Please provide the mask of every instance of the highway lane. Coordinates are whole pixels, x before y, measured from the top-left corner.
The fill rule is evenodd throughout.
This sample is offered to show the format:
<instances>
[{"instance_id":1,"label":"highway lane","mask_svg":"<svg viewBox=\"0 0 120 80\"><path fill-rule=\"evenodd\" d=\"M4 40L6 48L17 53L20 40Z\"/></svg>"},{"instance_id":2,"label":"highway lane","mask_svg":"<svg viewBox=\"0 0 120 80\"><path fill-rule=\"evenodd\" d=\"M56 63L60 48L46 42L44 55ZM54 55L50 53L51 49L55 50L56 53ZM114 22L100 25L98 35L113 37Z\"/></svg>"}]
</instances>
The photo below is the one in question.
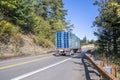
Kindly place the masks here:
<instances>
[{"instance_id":1,"label":"highway lane","mask_svg":"<svg viewBox=\"0 0 120 80\"><path fill-rule=\"evenodd\" d=\"M23 58L10 60L0 62L0 80L85 80L85 74L84 67L82 63L81 58L83 54L82 52L82 54L78 53L76 53L73 57L65 56L55 56L52 54L48 54L36 56Z\"/></svg>"}]
</instances>

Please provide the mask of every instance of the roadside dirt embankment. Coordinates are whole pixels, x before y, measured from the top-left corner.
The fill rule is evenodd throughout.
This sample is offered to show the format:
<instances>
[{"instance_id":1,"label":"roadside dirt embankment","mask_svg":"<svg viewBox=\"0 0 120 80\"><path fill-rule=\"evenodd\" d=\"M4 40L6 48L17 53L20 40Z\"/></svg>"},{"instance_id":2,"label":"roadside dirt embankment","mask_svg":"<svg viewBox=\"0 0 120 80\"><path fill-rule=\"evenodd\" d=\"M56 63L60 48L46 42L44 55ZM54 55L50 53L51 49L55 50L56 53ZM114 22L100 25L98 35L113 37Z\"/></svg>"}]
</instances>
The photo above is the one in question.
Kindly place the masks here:
<instances>
[{"instance_id":1,"label":"roadside dirt embankment","mask_svg":"<svg viewBox=\"0 0 120 80\"><path fill-rule=\"evenodd\" d=\"M82 50L87 49L95 49L97 47L93 44L88 44L90 45L85 45L81 46Z\"/></svg>"},{"instance_id":2,"label":"roadside dirt embankment","mask_svg":"<svg viewBox=\"0 0 120 80\"><path fill-rule=\"evenodd\" d=\"M0 60L9 59L19 57L29 56L32 55L36 55L49 53L54 51L55 49L54 45L53 44L51 48L44 48L40 46L35 43L34 44L33 38L38 38L36 36L32 35L22 35L21 37L22 39L22 43L18 46L19 45L15 45L12 43L6 44L8 45L2 44L0 42Z\"/></svg>"}]
</instances>

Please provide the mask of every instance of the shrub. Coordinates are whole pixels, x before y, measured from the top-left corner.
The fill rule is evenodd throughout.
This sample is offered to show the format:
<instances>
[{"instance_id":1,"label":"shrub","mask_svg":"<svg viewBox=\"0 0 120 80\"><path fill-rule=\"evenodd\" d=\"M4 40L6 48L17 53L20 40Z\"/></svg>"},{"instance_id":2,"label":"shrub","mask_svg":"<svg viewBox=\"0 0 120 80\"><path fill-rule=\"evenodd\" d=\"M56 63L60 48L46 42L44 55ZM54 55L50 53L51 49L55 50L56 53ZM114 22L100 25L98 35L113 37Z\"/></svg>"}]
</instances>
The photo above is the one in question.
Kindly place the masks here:
<instances>
[{"instance_id":1,"label":"shrub","mask_svg":"<svg viewBox=\"0 0 120 80\"><path fill-rule=\"evenodd\" d=\"M11 42L15 44L17 45L15 46L17 46L22 43L21 33L20 35L19 31L19 28L16 26L7 21L3 20L1 21L0 22L0 42L3 43L7 44L7 43Z\"/></svg>"},{"instance_id":2,"label":"shrub","mask_svg":"<svg viewBox=\"0 0 120 80\"><path fill-rule=\"evenodd\" d=\"M7 44L9 42L12 32L13 25L10 23L4 20L3 20L1 21L0 22L0 42L2 43L6 43Z\"/></svg>"},{"instance_id":3,"label":"shrub","mask_svg":"<svg viewBox=\"0 0 120 80\"><path fill-rule=\"evenodd\" d=\"M38 44L43 47L44 47L44 39L39 37L38 40Z\"/></svg>"}]
</instances>

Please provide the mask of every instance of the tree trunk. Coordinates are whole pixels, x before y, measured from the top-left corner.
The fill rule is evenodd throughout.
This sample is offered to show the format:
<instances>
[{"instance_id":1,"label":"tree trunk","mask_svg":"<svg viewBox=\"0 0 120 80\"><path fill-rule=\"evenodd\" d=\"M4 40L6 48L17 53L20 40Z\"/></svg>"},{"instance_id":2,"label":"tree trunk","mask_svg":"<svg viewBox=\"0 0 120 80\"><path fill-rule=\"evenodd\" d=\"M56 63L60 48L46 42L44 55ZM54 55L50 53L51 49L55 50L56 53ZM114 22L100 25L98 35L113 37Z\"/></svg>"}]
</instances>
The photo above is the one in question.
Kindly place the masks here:
<instances>
[{"instance_id":1,"label":"tree trunk","mask_svg":"<svg viewBox=\"0 0 120 80\"><path fill-rule=\"evenodd\" d=\"M115 56L119 55L117 53L117 47L118 49L117 44L117 38L116 34L117 36L117 31L115 27L113 27L113 55L117 55Z\"/></svg>"}]
</instances>

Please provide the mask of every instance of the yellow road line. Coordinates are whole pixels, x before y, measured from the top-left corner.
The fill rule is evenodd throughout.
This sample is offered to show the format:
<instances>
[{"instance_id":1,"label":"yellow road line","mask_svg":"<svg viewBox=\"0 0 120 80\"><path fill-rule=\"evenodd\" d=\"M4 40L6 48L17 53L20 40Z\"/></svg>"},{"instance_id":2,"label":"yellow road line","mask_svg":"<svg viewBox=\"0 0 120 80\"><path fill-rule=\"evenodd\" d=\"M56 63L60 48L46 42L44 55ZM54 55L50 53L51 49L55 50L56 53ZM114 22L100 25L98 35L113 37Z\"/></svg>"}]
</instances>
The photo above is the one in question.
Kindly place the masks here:
<instances>
[{"instance_id":1,"label":"yellow road line","mask_svg":"<svg viewBox=\"0 0 120 80\"><path fill-rule=\"evenodd\" d=\"M0 67L0 70L6 69L18 66L31 63L35 62L46 59L54 57L52 56L48 57L45 57L36 59L29 61L22 62L18 63L5 66Z\"/></svg>"}]
</instances>

